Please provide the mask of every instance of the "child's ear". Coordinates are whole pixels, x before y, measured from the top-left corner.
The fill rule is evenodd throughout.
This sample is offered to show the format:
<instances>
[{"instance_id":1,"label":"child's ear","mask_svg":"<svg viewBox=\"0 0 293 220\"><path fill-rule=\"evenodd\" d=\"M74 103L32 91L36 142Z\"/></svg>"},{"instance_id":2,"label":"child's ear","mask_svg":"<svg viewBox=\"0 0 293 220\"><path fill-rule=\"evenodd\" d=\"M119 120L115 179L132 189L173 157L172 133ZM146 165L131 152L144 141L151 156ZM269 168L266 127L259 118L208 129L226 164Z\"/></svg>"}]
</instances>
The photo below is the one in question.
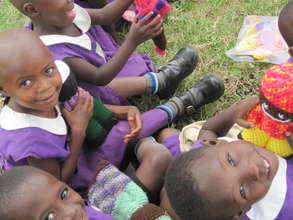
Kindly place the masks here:
<instances>
[{"instance_id":1,"label":"child's ear","mask_svg":"<svg viewBox=\"0 0 293 220\"><path fill-rule=\"evenodd\" d=\"M4 89L0 86L0 94L3 96L8 97L9 96L6 90Z\"/></svg>"},{"instance_id":2,"label":"child's ear","mask_svg":"<svg viewBox=\"0 0 293 220\"><path fill-rule=\"evenodd\" d=\"M28 2L24 4L22 9L23 9L24 14L27 15L27 16L33 18L31 17L35 17L39 15L39 13L37 9L35 7L31 2Z\"/></svg>"},{"instance_id":3,"label":"child's ear","mask_svg":"<svg viewBox=\"0 0 293 220\"><path fill-rule=\"evenodd\" d=\"M288 52L292 58L293 56L293 47L291 47L293 46L289 47Z\"/></svg>"}]
</instances>

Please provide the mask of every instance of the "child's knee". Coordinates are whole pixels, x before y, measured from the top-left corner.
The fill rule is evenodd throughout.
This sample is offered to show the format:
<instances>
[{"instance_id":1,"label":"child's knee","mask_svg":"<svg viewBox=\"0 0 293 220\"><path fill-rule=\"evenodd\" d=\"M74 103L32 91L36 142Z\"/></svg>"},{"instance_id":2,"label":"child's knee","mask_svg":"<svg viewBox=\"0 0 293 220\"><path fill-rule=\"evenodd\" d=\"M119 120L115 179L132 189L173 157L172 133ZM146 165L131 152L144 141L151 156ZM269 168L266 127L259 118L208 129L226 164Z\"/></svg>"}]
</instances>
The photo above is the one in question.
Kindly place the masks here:
<instances>
[{"instance_id":1,"label":"child's knee","mask_svg":"<svg viewBox=\"0 0 293 220\"><path fill-rule=\"evenodd\" d=\"M159 134L157 139L159 143L161 143L167 139L168 138L175 135L177 135L181 132L179 130L172 128L166 128L162 130Z\"/></svg>"},{"instance_id":2,"label":"child's knee","mask_svg":"<svg viewBox=\"0 0 293 220\"><path fill-rule=\"evenodd\" d=\"M172 156L168 149L162 146L162 147L155 150L147 155L146 155L145 159L151 168L152 166L155 172L165 172L172 159Z\"/></svg>"}]
</instances>

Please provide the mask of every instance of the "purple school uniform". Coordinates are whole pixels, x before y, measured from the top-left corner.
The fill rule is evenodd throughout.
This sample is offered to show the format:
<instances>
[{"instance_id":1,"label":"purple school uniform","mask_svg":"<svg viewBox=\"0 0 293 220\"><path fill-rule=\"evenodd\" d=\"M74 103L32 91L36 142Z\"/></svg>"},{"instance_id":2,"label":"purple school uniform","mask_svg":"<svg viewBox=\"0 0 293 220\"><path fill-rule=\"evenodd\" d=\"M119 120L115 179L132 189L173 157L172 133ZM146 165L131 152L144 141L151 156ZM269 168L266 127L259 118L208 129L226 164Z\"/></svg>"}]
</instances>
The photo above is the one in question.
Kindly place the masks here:
<instances>
[{"instance_id":1,"label":"purple school uniform","mask_svg":"<svg viewBox=\"0 0 293 220\"><path fill-rule=\"evenodd\" d=\"M0 163L5 169L9 169L15 166L23 165L27 165L27 157L32 157L41 159L50 158L55 158L61 162L66 159L70 152L66 142L67 134L66 125L63 118L60 113L53 119L43 118L31 115L16 112L7 106L4 106L0 114ZM130 129L127 121L119 121L111 130L103 143L99 147L86 151L82 150L79 158L76 172L69 182L70 186L75 189L79 188L83 189L88 187L89 183L94 175L96 166L100 160L105 159L117 166L121 163L126 147L126 145L123 141L125 135L129 133ZM167 113L159 109L155 109L142 114L143 126L138 138L146 137L151 135L156 131L166 125L168 121Z\"/></svg>"},{"instance_id":2,"label":"purple school uniform","mask_svg":"<svg viewBox=\"0 0 293 220\"><path fill-rule=\"evenodd\" d=\"M105 30L101 26L97 25L91 26L91 21L87 11L76 4L74 10L77 13L73 23L80 29L82 33L80 36L74 37L63 35L44 35L40 37L44 44L48 46L53 55L55 60L62 60L66 58L75 57L81 58L98 67L99 67L107 62L117 53L119 46ZM152 60L146 55L140 55L134 52L129 58L127 62L117 76L117 77L140 76L150 71L154 71ZM106 86L100 86L90 85L81 81L80 86L89 91L94 97L94 93L99 95L101 100L105 104L111 104L122 105L127 104L127 100L114 90ZM83 4L87 4L84 1Z\"/></svg>"},{"instance_id":3,"label":"purple school uniform","mask_svg":"<svg viewBox=\"0 0 293 220\"><path fill-rule=\"evenodd\" d=\"M86 206L86 211L88 215L89 219L90 220L115 220L114 218L109 215L107 215L101 211L96 209L95 207L90 206Z\"/></svg>"}]
</instances>

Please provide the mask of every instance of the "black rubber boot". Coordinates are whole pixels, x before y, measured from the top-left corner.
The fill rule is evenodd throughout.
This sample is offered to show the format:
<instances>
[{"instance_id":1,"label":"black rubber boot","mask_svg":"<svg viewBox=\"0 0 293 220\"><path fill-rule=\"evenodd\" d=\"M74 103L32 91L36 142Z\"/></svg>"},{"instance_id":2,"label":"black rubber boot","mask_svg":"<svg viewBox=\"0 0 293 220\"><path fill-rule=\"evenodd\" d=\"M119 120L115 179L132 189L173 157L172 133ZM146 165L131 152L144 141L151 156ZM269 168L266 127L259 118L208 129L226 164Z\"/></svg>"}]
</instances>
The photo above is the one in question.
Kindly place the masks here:
<instances>
[{"instance_id":1,"label":"black rubber boot","mask_svg":"<svg viewBox=\"0 0 293 220\"><path fill-rule=\"evenodd\" d=\"M166 65L162 66L159 68L159 72L157 74L158 79L159 87L157 94L160 98L167 98L171 96L176 90L180 82L186 77L190 74L192 73L196 66L198 61L198 54L197 50L192 47L188 46L179 50L173 58Z\"/></svg>"},{"instance_id":2,"label":"black rubber boot","mask_svg":"<svg viewBox=\"0 0 293 220\"><path fill-rule=\"evenodd\" d=\"M195 110L196 109L203 105L207 104L216 100L224 93L224 84L223 80L219 76L215 74L211 74L199 81L191 88L181 94L170 99L169 102L176 106L178 112L177 116L181 116L185 114L192 114Z\"/></svg>"}]
</instances>

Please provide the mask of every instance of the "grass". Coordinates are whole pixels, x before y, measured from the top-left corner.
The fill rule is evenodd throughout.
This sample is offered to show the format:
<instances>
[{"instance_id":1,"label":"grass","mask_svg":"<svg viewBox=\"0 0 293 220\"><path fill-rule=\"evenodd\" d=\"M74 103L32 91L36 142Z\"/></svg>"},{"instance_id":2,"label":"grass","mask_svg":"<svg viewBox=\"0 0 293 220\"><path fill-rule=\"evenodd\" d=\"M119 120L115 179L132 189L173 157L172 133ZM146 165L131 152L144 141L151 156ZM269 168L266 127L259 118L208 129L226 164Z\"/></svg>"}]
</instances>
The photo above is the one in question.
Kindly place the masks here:
<instances>
[{"instance_id":1,"label":"grass","mask_svg":"<svg viewBox=\"0 0 293 220\"><path fill-rule=\"evenodd\" d=\"M287 0L183 0L173 2L173 9L165 21L165 33L168 39L168 53L164 56L159 56L153 52L154 47L151 41L145 43L137 48L140 53L149 53L155 62L162 64L166 63L175 54L178 49L187 45L193 46L199 49L200 55L200 61L195 71L186 79L181 84L176 92L177 94L190 87L199 79L210 73L217 73L222 76L225 82L226 90L224 95L217 101L211 104L204 106L193 115L186 117L178 122L177 126L180 127L184 124L201 119L206 119L239 100L257 94L258 83L264 72L271 64L251 63L241 63L235 62L226 56L225 52L229 49L235 46L238 33L242 25L243 20L246 15L268 15L277 16L280 10L287 2ZM25 18L21 15L9 4L7 0L0 0L0 30L24 26ZM159 100L156 96L150 97L145 95L134 100L141 110L145 111L167 100Z\"/></svg>"}]
</instances>

